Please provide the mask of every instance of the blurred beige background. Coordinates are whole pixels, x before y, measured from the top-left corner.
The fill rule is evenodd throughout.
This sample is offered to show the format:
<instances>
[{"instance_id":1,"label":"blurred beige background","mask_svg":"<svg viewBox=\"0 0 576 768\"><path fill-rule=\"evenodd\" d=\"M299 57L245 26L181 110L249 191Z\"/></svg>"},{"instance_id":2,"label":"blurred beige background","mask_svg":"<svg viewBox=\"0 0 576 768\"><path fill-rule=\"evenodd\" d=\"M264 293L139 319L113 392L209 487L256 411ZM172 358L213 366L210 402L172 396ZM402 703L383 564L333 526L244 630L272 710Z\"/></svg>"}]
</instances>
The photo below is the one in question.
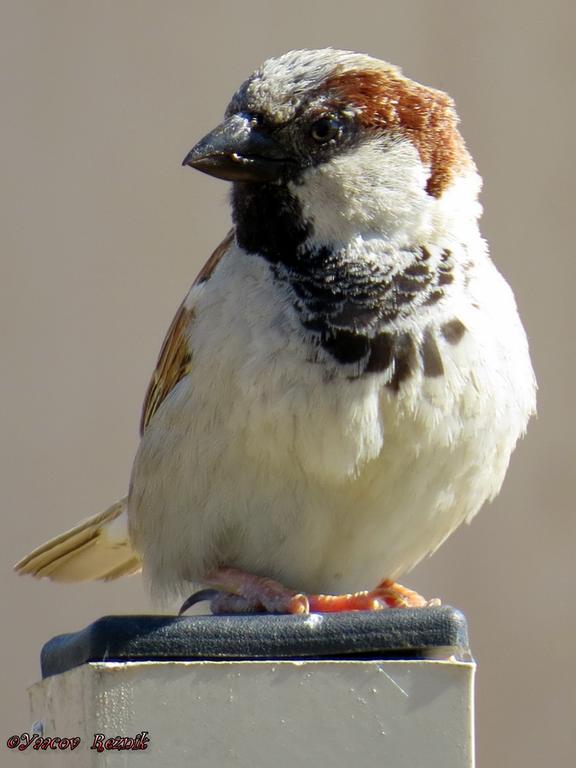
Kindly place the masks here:
<instances>
[{"instance_id":1,"label":"blurred beige background","mask_svg":"<svg viewBox=\"0 0 576 768\"><path fill-rule=\"evenodd\" d=\"M540 384L539 416L515 454L505 487L497 501L406 580L412 587L464 609L469 619L474 653L478 660L478 758L483 768L537 768L572 764L576 708L573 645L576 621L573 605L575 528L574 481L574 289L576 274L574 247L574 29L576 10L570 2L427 0L406 3L366 0L350 2L196 2L138 0L2 0L0 7L1 106L0 275L1 378L2 602L3 617L0 741L29 728L25 688L39 677L39 648L51 635L78 629L103 614L148 612L151 608L138 577L107 585L58 586L13 576L10 565L32 547L124 494L136 442L140 403L164 333L176 307L201 264L228 229L227 185L179 166L184 154L219 118L235 87L265 58L293 48L331 45L365 51L400 64L409 76L450 92L457 100L465 136L485 179L483 229L498 265L514 287L529 335Z\"/></svg>"}]
</instances>

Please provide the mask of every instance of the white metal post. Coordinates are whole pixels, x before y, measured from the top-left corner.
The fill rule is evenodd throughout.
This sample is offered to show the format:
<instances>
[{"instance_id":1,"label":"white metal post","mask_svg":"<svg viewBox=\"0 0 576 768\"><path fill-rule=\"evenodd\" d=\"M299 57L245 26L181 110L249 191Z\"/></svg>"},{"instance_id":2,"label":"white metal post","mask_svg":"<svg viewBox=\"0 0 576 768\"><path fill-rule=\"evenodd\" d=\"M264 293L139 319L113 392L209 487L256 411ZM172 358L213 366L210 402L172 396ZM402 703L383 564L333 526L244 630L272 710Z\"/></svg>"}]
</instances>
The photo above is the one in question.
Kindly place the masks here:
<instances>
[{"instance_id":1,"label":"white metal post","mask_svg":"<svg viewBox=\"0 0 576 768\"><path fill-rule=\"evenodd\" d=\"M474 664L469 655L465 622L461 614L449 608L302 617L109 617L76 634L53 639L43 650L44 679L30 689L32 716L38 736L25 752L44 752L42 766L111 766L227 768L293 768L300 765L362 768L380 765L389 768L467 768L473 767L473 696Z\"/></svg>"}]
</instances>

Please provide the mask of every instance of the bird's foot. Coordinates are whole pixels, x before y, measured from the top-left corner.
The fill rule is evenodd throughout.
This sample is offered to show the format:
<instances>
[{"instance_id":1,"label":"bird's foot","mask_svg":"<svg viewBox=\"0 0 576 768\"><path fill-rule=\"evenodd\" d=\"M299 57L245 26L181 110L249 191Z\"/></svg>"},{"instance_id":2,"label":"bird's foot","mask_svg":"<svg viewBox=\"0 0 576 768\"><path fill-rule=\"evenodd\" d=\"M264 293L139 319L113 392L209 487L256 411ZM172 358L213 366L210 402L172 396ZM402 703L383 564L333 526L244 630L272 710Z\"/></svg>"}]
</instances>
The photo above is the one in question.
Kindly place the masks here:
<instances>
[{"instance_id":1,"label":"bird's foot","mask_svg":"<svg viewBox=\"0 0 576 768\"><path fill-rule=\"evenodd\" d=\"M416 592L390 580L384 580L373 590L341 595L313 595L308 597L311 612L371 611L381 610L388 608L402 608L431 607L440 605L440 600L436 599L428 601Z\"/></svg>"},{"instance_id":2,"label":"bird's foot","mask_svg":"<svg viewBox=\"0 0 576 768\"><path fill-rule=\"evenodd\" d=\"M271 579L250 574L231 568L219 568L208 575L204 581L211 587L191 595L181 607L179 613L183 613L194 604L208 600L213 614L275 613L280 614L308 614L310 611L308 598L304 595L296 592Z\"/></svg>"},{"instance_id":3,"label":"bird's foot","mask_svg":"<svg viewBox=\"0 0 576 768\"><path fill-rule=\"evenodd\" d=\"M211 585L209 589L202 590L192 595L185 601L180 610L180 615L194 604L209 600L212 614L241 614L260 613L293 614L324 613L351 611L372 611L390 608L419 607L430 607L440 605L440 601L436 599L428 601L417 593L389 580L384 580L373 590L341 595L329 595L325 594L307 595L290 590L274 580L249 574L230 568L221 568L211 573L205 581Z\"/></svg>"}]
</instances>

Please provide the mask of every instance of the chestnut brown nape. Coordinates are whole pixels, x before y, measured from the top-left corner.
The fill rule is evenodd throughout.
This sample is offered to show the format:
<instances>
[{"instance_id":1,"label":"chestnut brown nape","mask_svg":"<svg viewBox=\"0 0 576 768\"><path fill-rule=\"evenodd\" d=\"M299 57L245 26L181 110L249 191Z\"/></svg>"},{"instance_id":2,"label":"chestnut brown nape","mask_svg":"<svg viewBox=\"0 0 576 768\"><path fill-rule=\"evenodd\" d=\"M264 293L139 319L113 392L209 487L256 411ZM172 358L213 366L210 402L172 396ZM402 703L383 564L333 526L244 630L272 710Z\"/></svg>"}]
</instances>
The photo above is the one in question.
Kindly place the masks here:
<instances>
[{"instance_id":1,"label":"chestnut brown nape","mask_svg":"<svg viewBox=\"0 0 576 768\"><path fill-rule=\"evenodd\" d=\"M326 86L349 104L357 105L360 109L359 120L363 127L395 129L409 138L417 149L423 163L430 166L431 173L427 185L427 193L438 198L450 184L457 172L473 163L457 126L458 120L452 99L445 93L427 87L403 77L394 67L380 70L353 70L337 72L327 80Z\"/></svg>"}]
</instances>

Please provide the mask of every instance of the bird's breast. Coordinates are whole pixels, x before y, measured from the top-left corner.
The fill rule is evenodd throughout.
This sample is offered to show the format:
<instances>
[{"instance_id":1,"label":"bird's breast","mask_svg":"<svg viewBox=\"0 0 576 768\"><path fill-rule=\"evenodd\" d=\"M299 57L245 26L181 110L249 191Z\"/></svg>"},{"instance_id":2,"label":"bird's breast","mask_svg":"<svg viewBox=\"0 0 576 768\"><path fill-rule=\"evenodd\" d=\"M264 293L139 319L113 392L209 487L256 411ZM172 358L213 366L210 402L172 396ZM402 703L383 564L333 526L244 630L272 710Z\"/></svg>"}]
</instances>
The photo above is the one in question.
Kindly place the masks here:
<instances>
[{"instance_id":1,"label":"bird's breast","mask_svg":"<svg viewBox=\"0 0 576 768\"><path fill-rule=\"evenodd\" d=\"M378 279L372 261L356 269L326 263L324 279L315 267L300 280L243 251L232 252L209 283L197 310L191 337L195 402L204 401L224 415L227 429L240 436L245 454L283 472L294 464L317 476L341 481L357 475L361 468L380 455L388 433L419 431L427 444L456 441L467 418L481 414L485 397L489 401L498 377L499 354L481 337L483 322L472 301L453 302L435 315L452 281L451 261L442 248L435 253L425 248L400 256L401 270L381 269ZM485 376L487 380L483 390L477 385ZM435 261L443 268L426 266Z\"/></svg>"}]
</instances>

